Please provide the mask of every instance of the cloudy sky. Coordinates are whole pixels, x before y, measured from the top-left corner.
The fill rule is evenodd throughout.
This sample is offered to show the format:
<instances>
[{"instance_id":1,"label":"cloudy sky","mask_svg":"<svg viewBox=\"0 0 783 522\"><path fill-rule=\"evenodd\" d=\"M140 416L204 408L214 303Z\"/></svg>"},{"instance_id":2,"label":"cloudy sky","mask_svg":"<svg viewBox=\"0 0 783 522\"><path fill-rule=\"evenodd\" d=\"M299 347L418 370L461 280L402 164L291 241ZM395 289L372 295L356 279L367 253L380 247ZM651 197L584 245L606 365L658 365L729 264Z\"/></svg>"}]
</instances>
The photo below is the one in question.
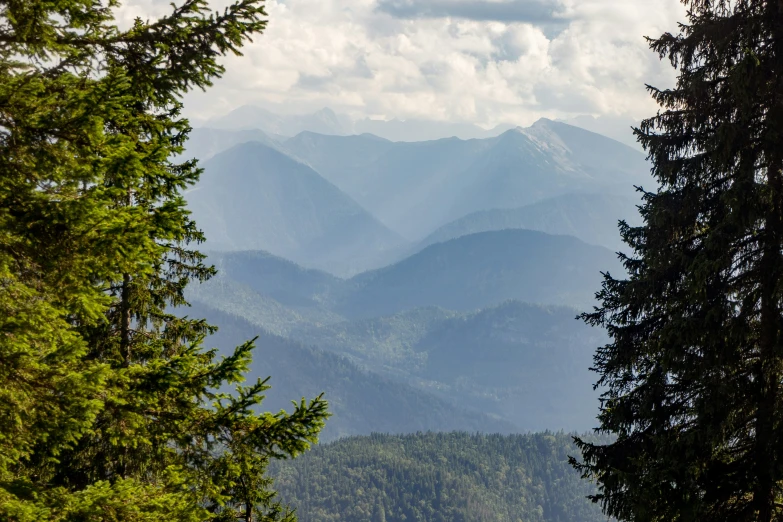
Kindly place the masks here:
<instances>
[{"instance_id":1,"label":"cloudy sky","mask_svg":"<svg viewBox=\"0 0 783 522\"><path fill-rule=\"evenodd\" d=\"M186 98L188 115L195 120L220 115L244 104L254 104L282 112L308 112L327 106L355 117L419 119L471 122L487 127L502 123L527 124L540 117L565 118L583 114L641 118L656 111L644 88L645 83L668 87L675 80L672 68L649 50L642 36L674 31L684 12L678 0L267 0L268 30L245 48L244 57L226 59L227 73L208 93L193 93ZM120 16L124 18L156 16L168 8L169 0L126 0ZM228 0L211 0L217 8Z\"/></svg>"}]
</instances>

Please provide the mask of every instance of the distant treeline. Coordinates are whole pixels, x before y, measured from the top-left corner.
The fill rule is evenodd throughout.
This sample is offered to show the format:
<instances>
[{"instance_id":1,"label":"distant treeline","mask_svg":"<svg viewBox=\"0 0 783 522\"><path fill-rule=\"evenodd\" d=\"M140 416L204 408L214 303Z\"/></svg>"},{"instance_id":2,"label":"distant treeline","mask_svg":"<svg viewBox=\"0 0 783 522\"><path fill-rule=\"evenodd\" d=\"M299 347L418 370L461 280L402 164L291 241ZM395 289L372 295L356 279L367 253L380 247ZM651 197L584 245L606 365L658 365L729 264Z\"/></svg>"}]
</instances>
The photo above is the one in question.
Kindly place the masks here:
<instances>
[{"instance_id":1,"label":"distant treeline","mask_svg":"<svg viewBox=\"0 0 783 522\"><path fill-rule=\"evenodd\" d=\"M348 438L315 448L299 459L272 463L270 471L282 500L296 508L299 522L377 522L381 521L462 522L506 521L587 522L606 521L599 508L585 497L594 491L590 483L582 480L568 463L568 456L579 454L569 434L544 432L534 434L505 436L461 433L423 433L407 435L375 435Z\"/></svg>"}]
</instances>

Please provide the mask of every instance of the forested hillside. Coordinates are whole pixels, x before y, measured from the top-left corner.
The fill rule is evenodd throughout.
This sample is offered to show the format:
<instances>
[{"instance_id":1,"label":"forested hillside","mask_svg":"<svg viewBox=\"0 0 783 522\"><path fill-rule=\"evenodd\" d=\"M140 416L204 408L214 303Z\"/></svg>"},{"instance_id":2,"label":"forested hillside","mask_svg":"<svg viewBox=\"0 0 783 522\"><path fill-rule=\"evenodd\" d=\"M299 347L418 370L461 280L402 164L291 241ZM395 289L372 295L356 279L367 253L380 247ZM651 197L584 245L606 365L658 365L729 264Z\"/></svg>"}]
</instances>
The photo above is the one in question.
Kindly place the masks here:
<instances>
[{"instance_id":1,"label":"forested hillside","mask_svg":"<svg viewBox=\"0 0 783 522\"><path fill-rule=\"evenodd\" d=\"M556 429L588 430L596 424L597 393L592 390L594 376L588 371L595 346L605 343L604 332L575 321L576 309L562 307L547 307L511 301L478 311L461 313L438 308L413 309L390 316L333 323L319 327L311 326L292 331L289 335L310 344L348 356L362 366L397 378L424 390L428 390L460 406L491 413L525 430Z\"/></svg>"},{"instance_id":2,"label":"forested hillside","mask_svg":"<svg viewBox=\"0 0 783 522\"><path fill-rule=\"evenodd\" d=\"M211 258L221 272L212 280L191 289L187 296L193 301L242 319L258 329L344 356L355 366L441 398L461 411L482 411L524 430L553 429L588 430L596 424L597 393L591 389L595 379L589 371L593 349L606 341L602 332L575 320L578 308L524 303L517 298L551 302L559 297L556 288L574 292L577 282L583 290L582 300L588 300L590 279L597 285L599 264L587 256L594 251L610 262L614 256L609 251L568 238L521 230L480 233L431 247L409 260L414 267L394 266L379 274L369 273L350 280L339 279L324 272L304 269L289 261L261 252L214 253ZM567 266L594 267L595 275L579 283L580 270L565 270ZM297 374L295 364L288 375L292 381L313 381L308 371ZM431 256L429 250L443 251Z\"/></svg>"},{"instance_id":3,"label":"forested hillside","mask_svg":"<svg viewBox=\"0 0 783 522\"><path fill-rule=\"evenodd\" d=\"M395 436L378 434L346 439L315 448L297 461L277 462L269 468L282 500L296 507L300 522L398 522L415 520L423 522L606 522L599 509L584 498L593 491L591 484L582 480L568 463L568 457L578 451L567 434L546 432L537 434L505 436L458 433L432 433Z\"/></svg>"},{"instance_id":4,"label":"forested hillside","mask_svg":"<svg viewBox=\"0 0 783 522\"><path fill-rule=\"evenodd\" d=\"M182 312L194 317L203 317L220 327L217 333L207 339L205 344L218 349L221 354L227 355L233 346L257 337L255 354L249 375L260 378L271 377L269 384L273 387L265 393L266 398L262 404L263 411L292 410L291 401L324 393L332 416L321 434L321 440L328 441L339 437L375 432L407 433L422 430L444 431L460 430L509 433L519 430L512 423L476 410L471 410L404 383L361 369L344 357L268 333L261 328L232 315L220 312L203 305L196 305Z\"/></svg>"},{"instance_id":5,"label":"forested hillside","mask_svg":"<svg viewBox=\"0 0 783 522\"><path fill-rule=\"evenodd\" d=\"M339 382L351 389L365 381L358 369L376 374L442 399L462 413L480 411L523 430L556 429L588 430L596 424L597 393L592 390L594 378L589 369L594 348L606 341L604 333L575 320L576 310L572 308L535 305L512 301L478 311L460 312L438 308L416 308L388 316L349 320L323 309L285 306L244 286L220 277L190 294L202 313L222 328L218 338L239 330L247 337L266 331L289 339L274 337L270 345L291 347L289 357L303 345L331 352L349 360L356 371L346 373ZM308 363L301 366L292 363L283 371L290 382L320 382L328 389L333 389L337 382L310 372ZM242 336L232 334L231 342L242 341ZM489 426L475 428L481 431L492 431Z\"/></svg>"},{"instance_id":6,"label":"forested hillside","mask_svg":"<svg viewBox=\"0 0 783 522\"><path fill-rule=\"evenodd\" d=\"M411 307L436 306L459 310L471 310L488 306L512 299L535 303L565 305L583 308L593 305L595 288L600 284L602 269L618 274L622 269L614 253L602 247L586 244L572 237L550 235L534 231L518 229L477 233L433 245L393 265L360 274L350 280L351 285L339 300L339 309L345 316L362 317L394 313Z\"/></svg>"}]
</instances>

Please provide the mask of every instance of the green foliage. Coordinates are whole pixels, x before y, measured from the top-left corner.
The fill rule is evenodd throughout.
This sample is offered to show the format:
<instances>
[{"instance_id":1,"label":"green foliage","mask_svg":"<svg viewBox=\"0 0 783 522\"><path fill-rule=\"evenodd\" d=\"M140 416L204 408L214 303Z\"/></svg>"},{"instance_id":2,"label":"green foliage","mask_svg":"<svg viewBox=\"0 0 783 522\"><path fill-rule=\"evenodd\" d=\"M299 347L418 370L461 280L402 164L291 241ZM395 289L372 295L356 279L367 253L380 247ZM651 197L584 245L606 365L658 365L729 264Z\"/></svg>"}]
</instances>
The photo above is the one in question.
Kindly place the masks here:
<instances>
[{"instance_id":1,"label":"green foliage","mask_svg":"<svg viewBox=\"0 0 783 522\"><path fill-rule=\"evenodd\" d=\"M316 448L296 461L275 463L269 467L283 500L297 507L298 519L303 522L348 522L417 520L424 522L498 521L595 522L605 521L599 509L584 498L594 490L568 465L568 455L578 451L567 434L546 432L528 435L474 435L463 433L434 433L407 435L375 435L345 439Z\"/></svg>"},{"instance_id":2,"label":"green foliage","mask_svg":"<svg viewBox=\"0 0 783 522\"><path fill-rule=\"evenodd\" d=\"M259 0L242 0L215 14L203 0L186 0L159 21L137 20L127 31L114 25L115 1L66 0L3 2L0 11L0 273L0 518L15 520L182 520L235 519L238 508L246 520L287 518L260 476L270 458L297 455L315 441L326 414L322 399L300 403L291 414L255 413L268 385L257 381L230 395L216 391L221 385L241 382L250 361L251 343L245 343L222 360L200 346L212 329L204 321L178 318L166 307L184 305L183 289L190 280L207 280L214 272L188 244L204 240L185 208L180 192L197 181L200 172L193 161L173 163L189 132L188 122L180 117L180 97L191 87L205 88L223 72L219 57L238 52L245 39L265 28L264 10Z\"/></svg>"},{"instance_id":3,"label":"green foliage","mask_svg":"<svg viewBox=\"0 0 783 522\"><path fill-rule=\"evenodd\" d=\"M651 47L680 71L676 87L668 90L649 89L662 109L658 115L643 122L636 134L651 157L660 187L656 193L645 193L642 227L621 227L624 239L636 253L623 261L631 277L623 281L607 276L600 294L601 307L583 317L590 323L605 326L613 341L596 352L595 365L606 391L600 419L602 432L617 434L616 442L604 446L580 442L585 462L579 469L599 483L596 499L607 514L632 521L771 521L783 518L783 350L783 72L783 3L777 0L685 1L689 18L676 33L649 40Z\"/></svg>"}]
</instances>

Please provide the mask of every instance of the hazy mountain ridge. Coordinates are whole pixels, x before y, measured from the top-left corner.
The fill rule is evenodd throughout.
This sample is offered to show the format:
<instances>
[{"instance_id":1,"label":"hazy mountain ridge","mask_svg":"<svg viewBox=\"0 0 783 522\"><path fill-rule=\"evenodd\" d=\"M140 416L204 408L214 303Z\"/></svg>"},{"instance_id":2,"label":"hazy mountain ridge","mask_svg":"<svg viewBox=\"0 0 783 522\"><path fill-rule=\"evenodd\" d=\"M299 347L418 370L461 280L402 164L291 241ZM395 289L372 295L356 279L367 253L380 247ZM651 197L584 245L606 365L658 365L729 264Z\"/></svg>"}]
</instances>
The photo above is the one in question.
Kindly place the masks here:
<instances>
[{"instance_id":1,"label":"hazy mountain ridge","mask_svg":"<svg viewBox=\"0 0 783 522\"><path fill-rule=\"evenodd\" d=\"M204 317L211 323L219 326L218 332L207 339L206 346L216 346L222 353L227 353L247 340L257 337L255 354L249 375L251 379L271 377L271 387L261 408L267 411L291 410L291 400L311 399L323 392L330 405L331 417L320 439L326 441L349 435L376 432L400 433L435 430L459 430L508 433L517 430L512 424L481 413L458 407L433 395L387 378L361 370L345 358L268 333L258 326L200 303L196 303L185 313L194 317Z\"/></svg>"},{"instance_id":2,"label":"hazy mountain ridge","mask_svg":"<svg viewBox=\"0 0 783 522\"><path fill-rule=\"evenodd\" d=\"M569 236L556 236L529 230L511 229L476 233L433 245L391 266L357 275L349 281L355 286L340 301L340 312L348 317L365 317L390 314L413 307L436 306L458 310L470 310L492 305L510 299L516 299L527 302L588 307L592 305L594 292L600 285L600 271L611 269L616 274L622 269L614 253L600 246L590 245Z\"/></svg>"},{"instance_id":3,"label":"hazy mountain ridge","mask_svg":"<svg viewBox=\"0 0 783 522\"><path fill-rule=\"evenodd\" d=\"M618 223L622 218L632 225L640 223L640 218L636 207L639 203L633 197L603 194L590 194L572 193L543 200L519 208L482 210L462 217L439 228L413 247L408 254L420 251L430 245L478 232L509 229L526 229L539 231L555 235L567 235L575 237L587 243L606 247L614 251L629 248L622 241L618 227Z\"/></svg>"},{"instance_id":4,"label":"hazy mountain ridge","mask_svg":"<svg viewBox=\"0 0 783 522\"><path fill-rule=\"evenodd\" d=\"M573 237L551 235L523 228L476 233L432 245L401 261L383 268L362 273L349 279L342 279L321 271L304 269L288 260L262 252L244 252L214 253L214 262L224 275L286 305L320 306L348 318L365 318L396 313L404 310L431 306L466 311L493 305L511 299L535 303L588 307L592 305L594 292L600 285L601 271L610 269L617 274L622 268L614 253L602 247L585 243Z\"/></svg>"},{"instance_id":5,"label":"hazy mountain ridge","mask_svg":"<svg viewBox=\"0 0 783 522\"><path fill-rule=\"evenodd\" d=\"M645 158L636 151L607 138L562 123L543 120L526 129L518 128L491 139L460 140L456 138L410 143L392 142L372 135L344 136L304 132L281 142L259 131L197 130L194 152L205 158L221 147L248 139L206 161L204 179L188 196L198 222L204 222L209 241L208 248L230 250L265 249L304 264L345 276L380 267L412 251L408 242L391 230L410 238L423 238L456 219L485 211L500 211L529 205L568 194L600 194L606 197L634 197L632 185L649 179ZM577 227L539 226L529 220L513 226L572 234L593 243L593 236L616 234L616 226L587 235ZM561 206L551 220L581 222L567 207ZM601 240L600 244L616 247L618 243ZM499 228L479 226L475 231Z\"/></svg>"},{"instance_id":6,"label":"hazy mountain ridge","mask_svg":"<svg viewBox=\"0 0 783 522\"><path fill-rule=\"evenodd\" d=\"M540 200L569 193L579 192L633 195L633 186L641 184L650 186L649 166L642 154L613 140L570 125L541 119L530 127L511 130L494 139L492 147L484 151L462 175L468 185L450 206L450 217L455 219L476 211L498 208L512 208L534 203Z\"/></svg>"},{"instance_id":7,"label":"hazy mountain ridge","mask_svg":"<svg viewBox=\"0 0 783 522\"><path fill-rule=\"evenodd\" d=\"M280 114L252 105L244 105L222 116L208 120L203 126L220 129L235 130L257 129L269 134L275 134L283 136L293 136L305 130L325 134L349 134L352 126L350 120L343 116L338 116L333 110L326 108L307 114Z\"/></svg>"},{"instance_id":8,"label":"hazy mountain ridge","mask_svg":"<svg viewBox=\"0 0 783 522\"><path fill-rule=\"evenodd\" d=\"M421 238L450 221L479 210L518 207L567 193L578 192L633 195L633 184L651 186L648 163L639 152L611 139L568 125L548 120L540 120L530 127L510 130L494 138L466 140L453 138L413 143L393 143L370 136L319 137L309 133L286 141L285 145L292 154L301 158L394 230L411 239Z\"/></svg>"},{"instance_id":9,"label":"hazy mountain ridge","mask_svg":"<svg viewBox=\"0 0 783 522\"><path fill-rule=\"evenodd\" d=\"M345 280L324 271L305 268L289 260L264 251L237 251L233 252L209 252L208 261L214 264L222 275L247 286L254 291L270 297L287 306L298 306L334 308L335 298L340 292Z\"/></svg>"},{"instance_id":10,"label":"hazy mountain ridge","mask_svg":"<svg viewBox=\"0 0 783 522\"><path fill-rule=\"evenodd\" d=\"M379 372L460 405L494 414L526 429L560 428L585 429L592 427L595 396L586 392L592 384L592 375L587 371L594 348L604 342L598 333L575 320L577 309L502 301L512 299L573 305L591 298L600 281L600 273L615 257L607 250L571 238L521 230L478 233L432 246L402 263L346 280L315 270L306 270L286 260L261 252L216 253L209 259L222 270L215 283L209 282L188 295L194 300L238 316L266 330L346 356L363 369Z\"/></svg>"},{"instance_id":11,"label":"hazy mountain ridge","mask_svg":"<svg viewBox=\"0 0 783 522\"><path fill-rule=\"evenodd\" d=\"M524 429L560 428L585 430L594 426L598 395L590 391L595 379L589 369L594 349L605 342L605 334L574 319L578 312L574 308L533 305L512 300L493 307L463 313L434 308L408 310L395 315L335 323L323 326L306 326L291 332L291 338L348 356L361 366L399 379L436 394L455 403L502 417Z\"/></svg>"},{"instance_id":12,"label":"hazy mountain ridge","mask_svg":"<svg viewBox=\"0 0 783 522\"><path fill-rule=\"evenodd\" d=\"M381 252L399 247L404 242L399 236L385 227L349 197L309 167L280 151L259 142L249 142L237 145L215 156L204 164L204 173L198 185L186 194L189 207L208 238L207 248L223 250L263 249L306 264L349 273L359 271Z\"/></svg>"},{"instance_id":13,"label":"hazy mountain ridge","mask_svg":"<svg viewBox=\"0 0 783 522\"><path fill-rule=\"evenodd\" d=\"M196 128L209 127L238 130L259 129L271 134L281 134L289 137L305 131L336 135L348 135L369 133L391 141L426 141L452 137L463 139L482 139L496 136L519 125L519 123L500 123L490 128L485 128L472 123L414 119L378 119L366 118L354 119L326 107L312 113L296 114L284 114L252 105L245 105L221 116L202 121ZM580 115L568 118L555 120L605 136L636 149L641 149L630 128L641 123L627 116L602 115L598 117L590 115Z\"/></svg>"},{"instance_id":14,"label":"hazy mountain ridge","mask_svg":"<svg viewBox=\"0 0 783 522\"><path fill-rule=\"evenodd\" d=\"M202 127L209 127L234 130L259 129L271 134L293 136L306 131L330 135L346 135L370 133L388 140L413 142L437 139L455 136L463 139L484 138L495 136L514 126L506 124L498 125L488 130L470 123L457 123L441 121L410 119L406 120L394 119L388 120L365 118L354 120L327 107L313 113L297 114L282 114L251 105L245 105L234 110L225 115L210 119L202 123Z\"/></svg>"}]
</instances>

